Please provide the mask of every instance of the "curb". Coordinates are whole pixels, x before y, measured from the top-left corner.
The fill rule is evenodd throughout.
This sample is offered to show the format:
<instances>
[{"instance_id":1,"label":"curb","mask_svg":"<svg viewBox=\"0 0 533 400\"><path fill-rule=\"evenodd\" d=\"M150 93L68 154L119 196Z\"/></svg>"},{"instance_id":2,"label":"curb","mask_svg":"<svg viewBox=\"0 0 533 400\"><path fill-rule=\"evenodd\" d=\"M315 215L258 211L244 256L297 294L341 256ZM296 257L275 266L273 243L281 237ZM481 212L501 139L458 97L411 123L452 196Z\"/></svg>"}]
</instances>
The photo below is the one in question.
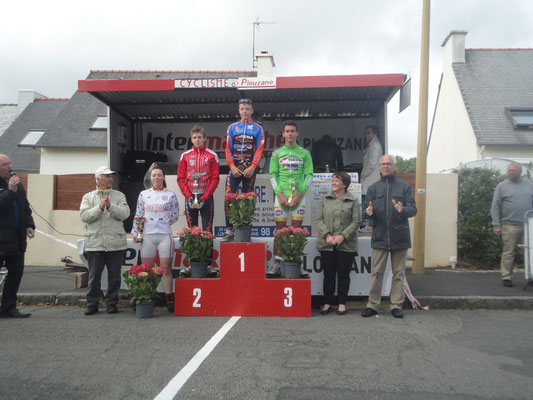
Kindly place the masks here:
<instances>
[{"instance_id":1,"label":"curb","mask_svg":"<svg viewBox=\"0 0 533 400\"><path fill-rule=\"evenodd\" d=\"M484 309L502 310L503 309L509 310L510 309L533 310L533 297L525 296L439 296L418 296L417 298L421 305L425 306L429 306L429 309L463 309L467 310Z\"/></svg>"},{"instance_id":2,"label":"curb","mask_svg":"<svg viewBox=\"0 0 533 400\"><path fill-rule=\"evenodd\" d=\"M429 310L444 309L475 310L483 309L500 310L520 309L521 310L533 310L533 297L525 296L421 296L416 297L422 306L429 306ZM67 293L18 293L17 300L19 304L28 306L33 305L86 306L86 298L84 293ZM348 307L351 309L364 309L366 302L348 301ZM130 307L129 301L122 295L119 296L119 308L125 308ZM407 299L404 308L410 309L411 307ZM381 307L388 307L388 302L384 301Z\"/></svg>"},{"instance_id":3,"label":"curb","mask_svg":"<svg viewBox=\"0 0 533 400\"><path fill-rule=\"evenodd\" d=\"M17 293L17 303L24 305L57 305L74 306L85 305L86 301L86 297L85 294L77 293Z\"/></svg>"}]
</instances>

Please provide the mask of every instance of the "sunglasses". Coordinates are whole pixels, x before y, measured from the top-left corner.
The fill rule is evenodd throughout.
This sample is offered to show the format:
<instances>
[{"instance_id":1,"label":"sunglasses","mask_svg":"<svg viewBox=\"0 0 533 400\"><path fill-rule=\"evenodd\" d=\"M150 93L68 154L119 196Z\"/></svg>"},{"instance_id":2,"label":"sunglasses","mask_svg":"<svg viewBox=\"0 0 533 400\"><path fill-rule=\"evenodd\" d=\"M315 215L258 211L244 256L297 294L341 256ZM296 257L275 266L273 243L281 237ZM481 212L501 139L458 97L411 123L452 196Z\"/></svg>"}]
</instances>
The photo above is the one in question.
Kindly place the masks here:
<instances>
[{"instance_id":1,"label":"sunglasses","mask_svg":"<svg viewBox=\"0 0 533 400\"><path fill-rule=\"evenodd\" d=\"M253 104L252 101L253 100L247 99L240 99L239 102L239 104L247 104L251 105Z\"/></svg>"}]
</instances>

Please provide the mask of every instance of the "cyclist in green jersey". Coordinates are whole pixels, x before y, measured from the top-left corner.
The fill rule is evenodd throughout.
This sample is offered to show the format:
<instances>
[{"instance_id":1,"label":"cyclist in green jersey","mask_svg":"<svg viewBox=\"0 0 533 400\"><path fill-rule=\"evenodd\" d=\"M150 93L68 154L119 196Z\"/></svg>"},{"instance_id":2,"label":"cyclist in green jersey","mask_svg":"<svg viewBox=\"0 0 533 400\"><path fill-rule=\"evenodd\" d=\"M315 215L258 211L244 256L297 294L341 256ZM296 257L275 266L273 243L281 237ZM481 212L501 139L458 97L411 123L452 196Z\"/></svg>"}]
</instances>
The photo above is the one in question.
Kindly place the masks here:
<instances>
[{"instance_id":1,"label":"cyclist in green jersey","mask_svg":"<svg viewBox=\"0 0 533 400\"><path fill-rule=\"evenodd\" d=\"M313 164L309 151L303 148L296 143L298 135L297 124L293 121L285 121L283 127L282 135L285 141L285 145L275 150L270 161L269 173L273 189L275 194L274 215L277 229L284 228L287 224L287 220L290 213L291 216L291 225L294 227L301 227L304 218L305 210L305 194L311 183L313 172ZM277 248L274 248L275 260L275 265L267 270L267 276L279 276L281 260ZM304 275L309 274L303 268L300 272Z\"/></svg>"}]
</instances>

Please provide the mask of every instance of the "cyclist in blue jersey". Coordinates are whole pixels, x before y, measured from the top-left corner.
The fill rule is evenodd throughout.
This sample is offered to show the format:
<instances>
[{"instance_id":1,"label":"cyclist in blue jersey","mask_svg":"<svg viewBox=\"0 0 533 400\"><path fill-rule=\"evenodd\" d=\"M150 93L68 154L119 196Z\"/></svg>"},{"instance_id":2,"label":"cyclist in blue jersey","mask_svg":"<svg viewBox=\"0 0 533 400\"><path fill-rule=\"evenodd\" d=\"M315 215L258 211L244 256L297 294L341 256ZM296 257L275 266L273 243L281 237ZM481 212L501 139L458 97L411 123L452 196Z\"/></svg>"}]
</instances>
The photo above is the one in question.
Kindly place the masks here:
<instances>
[{"instance_id":1,"label":"cyclist in blue jersey","mask_svg":"<svg viewBox=\"0 0 533 400\"><path fill-rule=\"evenodd\" d=\"M242 184L242 192L244 193L253 191L257 169L262 156L264 144L264 134L262 126L251 119L254 111L251 99L239 99L239 112L241 120L228 126L225 148L227 163L230 168L230 171L227 176L225 192L228 194L237 192L238 187ZM228 204L226 201L226 234L221 241L233 241L233 228L229 221L229 213Z\"/></svg>"}]
</instances>

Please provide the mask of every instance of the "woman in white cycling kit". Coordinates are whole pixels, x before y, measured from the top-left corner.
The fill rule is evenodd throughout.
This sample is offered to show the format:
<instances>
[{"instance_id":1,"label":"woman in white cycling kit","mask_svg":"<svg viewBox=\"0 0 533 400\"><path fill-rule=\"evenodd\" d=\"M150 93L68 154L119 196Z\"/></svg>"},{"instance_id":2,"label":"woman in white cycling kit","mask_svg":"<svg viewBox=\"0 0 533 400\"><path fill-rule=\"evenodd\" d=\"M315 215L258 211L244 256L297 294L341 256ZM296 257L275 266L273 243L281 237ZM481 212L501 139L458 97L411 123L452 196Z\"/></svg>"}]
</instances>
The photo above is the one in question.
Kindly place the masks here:
<instances>
[{"instance_id":1,"label":"woman in white cycling kit","mask_svg":"<svg viewBox=\"0 0 533 400\"><path fill-rule=\"evenodd\" d=\"M141 247L141 255L142 263L146 263L154 266L157 252L159 253L160 267L164 270L163 279L164 289L166 294L167 306L170 312L174 312L174 302L172 284L173 280L171 268L174 249L174 243L171 225L177 221L179 216L179 206L176 194L166 188L165 175L162 169L156 166L151 171L150 177L153 187L141 192L138 199L135 217L145 217ZM139 232L137 222L134 222L131 234L134 242L138 242L138 236Z\"/></svg>"}]
</instances>

